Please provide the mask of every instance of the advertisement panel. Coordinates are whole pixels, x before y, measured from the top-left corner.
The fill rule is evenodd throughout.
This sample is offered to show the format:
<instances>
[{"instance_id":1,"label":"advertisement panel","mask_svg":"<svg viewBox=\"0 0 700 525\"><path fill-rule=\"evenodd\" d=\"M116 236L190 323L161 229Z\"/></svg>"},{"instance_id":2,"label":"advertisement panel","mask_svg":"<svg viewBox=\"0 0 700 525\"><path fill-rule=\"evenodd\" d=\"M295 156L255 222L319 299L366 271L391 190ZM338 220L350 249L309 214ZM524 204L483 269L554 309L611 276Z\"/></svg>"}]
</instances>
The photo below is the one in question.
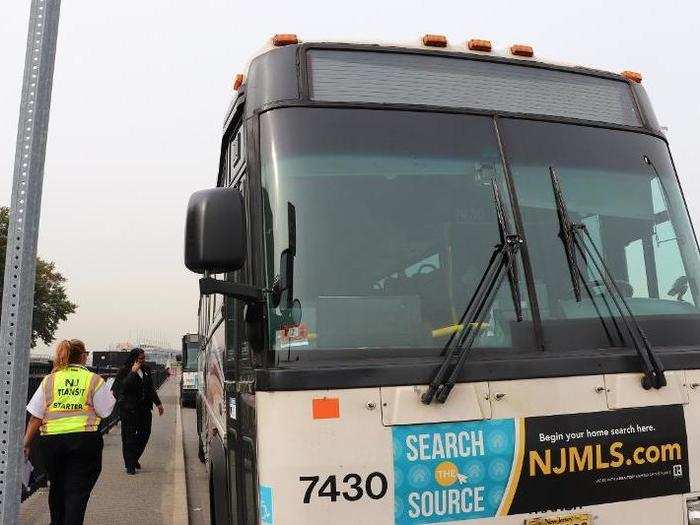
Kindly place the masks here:
<instances>
[{"instance_id":1,"label":"advertisement panel","mask_svg":"<svg viewBox=\"0 0 700 525\"><path fill-rule=\"evenodd\" d=\"M567 415L403 426L393 426L395 518L396 525L425 524L573 508L588 505L689 492L687 442L682 405L675 405Z\"/></svg>"}]
</instances>

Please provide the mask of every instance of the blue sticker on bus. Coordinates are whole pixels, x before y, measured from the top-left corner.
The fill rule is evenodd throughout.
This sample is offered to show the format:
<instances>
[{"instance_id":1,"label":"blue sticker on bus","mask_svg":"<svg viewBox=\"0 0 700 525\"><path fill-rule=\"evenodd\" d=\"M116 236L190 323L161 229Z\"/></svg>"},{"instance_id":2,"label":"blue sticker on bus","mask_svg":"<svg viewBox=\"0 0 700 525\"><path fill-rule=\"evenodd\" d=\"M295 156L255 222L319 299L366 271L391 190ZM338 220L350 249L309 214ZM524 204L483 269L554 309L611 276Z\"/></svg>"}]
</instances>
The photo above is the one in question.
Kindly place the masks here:
<instances>
[{"instance_id":1,"label":"blue sticker on bus","mask_svg":"<svg viewBox=\"0 0 700 525\"><path fill-rule=\"evenodd\" d=\"M511 419L469 422L400 426L393 427L395 487L395 524L402 525L448 522L496 516L508 497L507 490L512 475L517 441L516 421Z\"/></svg>"},{"instance_id":2,"label":"blue sticker on bus","mask_svg":"<svg viewBox=\"0 0 700 525\"><path fill-rule=\"evenodd\" d=\"M273 495L272 488L268 486L260 485L259 490L259 512L261 525L273 525L274 523Z\"/></svg>"}]
</instances>

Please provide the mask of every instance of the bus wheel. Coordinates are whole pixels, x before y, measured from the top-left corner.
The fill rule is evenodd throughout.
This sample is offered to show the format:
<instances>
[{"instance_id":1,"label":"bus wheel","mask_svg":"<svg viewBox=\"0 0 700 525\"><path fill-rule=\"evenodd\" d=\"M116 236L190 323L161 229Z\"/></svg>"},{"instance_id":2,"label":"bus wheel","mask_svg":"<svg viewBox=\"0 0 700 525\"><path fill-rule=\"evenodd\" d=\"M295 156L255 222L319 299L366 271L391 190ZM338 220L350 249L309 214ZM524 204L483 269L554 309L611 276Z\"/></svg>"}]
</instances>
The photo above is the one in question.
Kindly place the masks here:
<instances>
[{"instance_id":1,"label":"bus wheel","mask_svg":"<svg viewBox=\"0 0 700 525\"><path fill-rule=\"evenodd\" d=\"M206 463L206 458L204 449L201 437L198 437L198 458L201 463Z\"/></svg>"},{"instance_id":2,"label":"bus wheel","mask_svg":"<svg viewBox=\"0 0 700 525\"><path fill-rule=\"evenodd\" d=\"M215 491L213 473L210 469L209 478L209 505L210 525L217 525L216 514Z\"/></svg>"},{"instance_id":3,"label":"bus wheel","mask_svg":"<svg viewBox=\"0 0 700 525\"><path fill-rule=\"evenodd\" d=\"M230 518L228 506L228 497L229 493L228 489L227 468L225 450L220 440L217 438L208 444L208 470L210 474L210 515L212 520L212 524L219 525L230 525Z\"/></svg>"}]
</instances>

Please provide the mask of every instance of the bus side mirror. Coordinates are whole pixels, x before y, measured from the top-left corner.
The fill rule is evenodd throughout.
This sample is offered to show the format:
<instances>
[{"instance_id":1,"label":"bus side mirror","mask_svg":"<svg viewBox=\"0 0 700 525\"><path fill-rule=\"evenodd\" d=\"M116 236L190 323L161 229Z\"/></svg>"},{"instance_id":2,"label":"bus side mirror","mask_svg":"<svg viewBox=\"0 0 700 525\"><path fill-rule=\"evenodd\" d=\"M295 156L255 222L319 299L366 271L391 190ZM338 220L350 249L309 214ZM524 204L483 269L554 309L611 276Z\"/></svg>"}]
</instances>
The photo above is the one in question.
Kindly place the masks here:
<instances>
[{"instance_id":1,"label":"bus side mirror","mask_svg":"<svg viewBox=\"0 0 700 525\"><path fill-rule=\"evenodd\" d=\"M196 192L190 197L187 212L185 234L185 267L196 273L204 273L217 274L238 271L243 265L246 258L246 226L244 200L240 191L233 188L214 188Z\"/></svg>"}]
</instances>

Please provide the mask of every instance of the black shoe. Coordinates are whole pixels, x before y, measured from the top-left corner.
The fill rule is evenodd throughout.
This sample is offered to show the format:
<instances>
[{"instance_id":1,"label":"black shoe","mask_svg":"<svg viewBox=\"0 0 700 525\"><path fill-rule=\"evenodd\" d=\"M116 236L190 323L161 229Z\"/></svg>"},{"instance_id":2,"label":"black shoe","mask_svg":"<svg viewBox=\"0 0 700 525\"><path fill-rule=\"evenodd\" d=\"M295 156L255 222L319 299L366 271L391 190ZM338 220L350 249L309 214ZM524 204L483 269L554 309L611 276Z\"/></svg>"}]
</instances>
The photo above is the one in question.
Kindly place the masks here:
<instances>
[{"instance_id":1,"label":"black shoe","mask_svg":"<svg viewBox=\"0 0 700 525\"><path fill-rule=\"evenodd\" d=\"M131 467L130 467L126 469L126 473L129 475L135 475L136 473L136 472L135 468Z\"/></svg>"},{"instance_id":2,"label":"black shoe","mask_svg":"<svg viewBox=\"0 0 700 525\"><path fill-rule=\"evenodd\" d=\"M137 461L135 465L136 470L137 469L141 469L142 468L140 462Z\"/></svg>"}]
</instances>

